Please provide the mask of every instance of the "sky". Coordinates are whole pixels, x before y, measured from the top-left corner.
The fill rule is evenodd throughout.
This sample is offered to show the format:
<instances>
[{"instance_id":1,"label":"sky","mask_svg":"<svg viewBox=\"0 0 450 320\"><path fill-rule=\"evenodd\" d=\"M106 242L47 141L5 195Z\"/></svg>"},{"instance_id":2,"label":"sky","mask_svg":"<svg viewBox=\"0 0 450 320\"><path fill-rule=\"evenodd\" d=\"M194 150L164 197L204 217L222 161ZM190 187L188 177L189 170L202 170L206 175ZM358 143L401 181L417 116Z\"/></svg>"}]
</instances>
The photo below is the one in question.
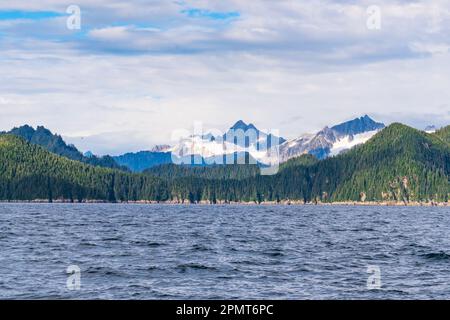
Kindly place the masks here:
<instances>
[{"instance_id":1,"label":"sky","mask_svg":"<svg viewBox=\"0 0 450 320\"><path fill-rule=\"evenodd\" d=\"M172 132L182 129L191 130L196 122L201 122L205 133L211 129L224 131L239 119L253 123L261 130L278 130L282 137L291 138L367 114L383 123L401 122L421 129L430 124L441 126L450 124L450 0L407 1L255 0L250 1L230 0L178 0L174 1L134 0L55 0L25 1L0 1L0 131L25 124L42 125L59 134L83 151L91 150L98 155L150 149L156 144L170 144ZM75 4L80 10L79 30L76 25L77 17L66 9Z\"/></svg>"}]
</instances>

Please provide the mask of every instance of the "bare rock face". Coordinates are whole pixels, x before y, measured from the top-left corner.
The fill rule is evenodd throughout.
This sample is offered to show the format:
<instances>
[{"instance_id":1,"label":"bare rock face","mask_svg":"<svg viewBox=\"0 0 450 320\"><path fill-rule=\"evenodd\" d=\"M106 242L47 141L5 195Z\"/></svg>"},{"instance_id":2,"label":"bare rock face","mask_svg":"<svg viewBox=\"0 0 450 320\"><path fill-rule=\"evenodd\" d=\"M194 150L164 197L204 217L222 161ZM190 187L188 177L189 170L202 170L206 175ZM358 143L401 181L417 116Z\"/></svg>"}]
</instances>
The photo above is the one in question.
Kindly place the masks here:
<instances>
[{"instance_id":1,"label":"bare rock face","mask_svg":"<svg viewBox=\"0 0 450 320\"><path fill-rule=\"evenodd\" d=\"M338 153L345 151L357 144L366 142L371 135L364 136L363 139L357 140L355 137L369 133L374 133L384 128L384 124L376 122L366 115L362 117L336 125L330 128L326 127L315 134L307 134L303 135L298 138L288 141L280 145L280 161L283 162L306 153L311 154L320 159L326 158L332 154L333 148L340 144Z\"/></svg>"},{"instance_id":2,"label":"bare rock face","mask_svg":"<svg viewBox=\"0 0 450 320\"><path fill-rule=\"evenodd\" d=\"M151 152L169 152L169 151L171 147L170 145L156 145L156 146L152 148Z\"/></svg>"},{"instance_id":3,"label":"bare rock face","mask_svg":"<svg viewBox=\"0 0 450 320\"><path fill-rule=\"evenodd\" d=\"M280 146L280 158L281 162L287 161L291 158L299 156L307 153L315 155L317 158L322 159L326 157L330 152L332 146L337 139L335 132L329 128L326 127L314 135L304 135L296 139L286 142Z\"/></svg>"}]
</instances>

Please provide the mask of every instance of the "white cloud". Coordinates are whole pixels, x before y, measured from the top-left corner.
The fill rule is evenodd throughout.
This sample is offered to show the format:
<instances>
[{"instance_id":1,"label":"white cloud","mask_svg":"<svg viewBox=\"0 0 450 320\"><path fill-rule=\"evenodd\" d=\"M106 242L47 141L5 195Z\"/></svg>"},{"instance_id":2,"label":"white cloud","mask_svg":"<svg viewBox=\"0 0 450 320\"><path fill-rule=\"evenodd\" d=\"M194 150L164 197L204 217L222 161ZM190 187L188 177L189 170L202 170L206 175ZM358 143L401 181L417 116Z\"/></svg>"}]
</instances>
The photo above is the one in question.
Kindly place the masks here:
<instances>
[{"instance_id":1,"label":"white cloud","mask_svg":"<svg viewBox=\"0 0 450 320\"><path fill-rule=\"evenodd\" d=\"M440 43L417 43L413 42L415 43L411 43L410 48L414 51L422 53L435 54L443 54L448 53L450 48L450 44Z\"/></svg>"},{"instance_id":2,"label":"white cloud","mask_svg":"<svg viewBox=\"0 0 450 320\"><path fill-rule=\"evenodd\" d=\"M196 120L204 121L204 126L223 130L240 118L264 128L276 128L287 138L366 113L376 115L383 121L402 121L419 124L417 115L425 112L442 122L449 121L450 28L449 1L424 2L378 1L382 14L382 29L375 31L366 29L366 9L372 1L266 1L186 1L184 5L163 1L83 1L78 1L82 9L82 33L77 35L66 30L64 18L27 22L0 20L0 31L6 35L0 39L0 67L2 74L0 85L0 131L22 124L43 125L80 143L82 149L102 153L118 153L169 141L172 130L191 127ZM58 1L45 0L38 3L20 1L0 3L0 9L64 11L64 6ZM191 18L181 12L183 8L201 8L216 12L239 12L240 16L232 21Z\"/></svg>"}]
</instances>

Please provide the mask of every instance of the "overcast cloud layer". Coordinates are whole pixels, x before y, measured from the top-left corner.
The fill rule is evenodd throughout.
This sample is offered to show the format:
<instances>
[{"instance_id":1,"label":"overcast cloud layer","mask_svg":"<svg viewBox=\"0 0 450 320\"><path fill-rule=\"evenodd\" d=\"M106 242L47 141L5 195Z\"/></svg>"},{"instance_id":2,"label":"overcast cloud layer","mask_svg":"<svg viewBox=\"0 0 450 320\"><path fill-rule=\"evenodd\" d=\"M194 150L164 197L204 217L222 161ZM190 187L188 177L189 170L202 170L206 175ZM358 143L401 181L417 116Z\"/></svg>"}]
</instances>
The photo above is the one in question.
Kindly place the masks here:
<instances>
[{"instance_id":1,"label":"overcast cloud layer","mask_svg":"<svg viewBox=\"0 0 450 320\"><path fill-rule=\"evenodd\" d=\"M203 121L206 132L210 127L224 130L239 119L253 123L261 129L279 129L281 135L289 138L365 114L387 123L398 121L422 128L429 124L440 126L450 123L450 0L422 1L343 1L258 0L246 1L229 0L211 1L77 0L69 2L58 0L35 1L0 1L0 131L24 124L43 125L63 135L83 150L91 150L99 154L150 149L154 144L170 143L171 131L182 128L190 129L195 121ZM76 3L81 9L81 30L68 30L66 7ZM367 7L377 5L381 11L381 30L367 28Z\"/></svg>"}]
</instances>

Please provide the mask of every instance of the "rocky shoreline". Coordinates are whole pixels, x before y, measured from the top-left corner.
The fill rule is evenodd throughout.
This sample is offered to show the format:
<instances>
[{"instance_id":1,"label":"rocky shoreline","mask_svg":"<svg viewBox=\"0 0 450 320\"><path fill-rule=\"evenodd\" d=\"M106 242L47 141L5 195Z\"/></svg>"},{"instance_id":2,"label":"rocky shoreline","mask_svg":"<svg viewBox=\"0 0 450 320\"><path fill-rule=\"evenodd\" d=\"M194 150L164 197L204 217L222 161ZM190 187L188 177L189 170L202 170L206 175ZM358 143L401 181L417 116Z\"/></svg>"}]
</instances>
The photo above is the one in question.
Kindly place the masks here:
<instances>
[{"instance_id":1,"label":"rocky shoreline","mask_svg":"<svg viewBox=\"0 0 450 320\"><path fill-rule=\"evenodd\" d=\"M153 205L157 204L161 205L244 205L242 206L251 205L257 205L261 206L268 205L274 205L287 206L291 205L298 206L314 206L318 205L325 206L399 206L442 207L446 207L450 206L450 202L421 201L423 202L415 201L407 202L385 201L355 201L333 202L305 202L298 200L284 200L279 202L273 201L265 201L260 203L252 202L217 201L215 204L209 201L202 201L195 203L191 203L188 201L178 201L174 200L170 201L157 201L149 200L127 201L123 201L111 202L103 200L83 200L82 202L59 199L54 200L50 202L44 199L36 199L34 200L12 200L10 201L0 200L0 203L34 203L38 204L53 203L68 204L72 203L95 204L109 203L114 204L140 204Z\"/></svg>"}]
</instances>

